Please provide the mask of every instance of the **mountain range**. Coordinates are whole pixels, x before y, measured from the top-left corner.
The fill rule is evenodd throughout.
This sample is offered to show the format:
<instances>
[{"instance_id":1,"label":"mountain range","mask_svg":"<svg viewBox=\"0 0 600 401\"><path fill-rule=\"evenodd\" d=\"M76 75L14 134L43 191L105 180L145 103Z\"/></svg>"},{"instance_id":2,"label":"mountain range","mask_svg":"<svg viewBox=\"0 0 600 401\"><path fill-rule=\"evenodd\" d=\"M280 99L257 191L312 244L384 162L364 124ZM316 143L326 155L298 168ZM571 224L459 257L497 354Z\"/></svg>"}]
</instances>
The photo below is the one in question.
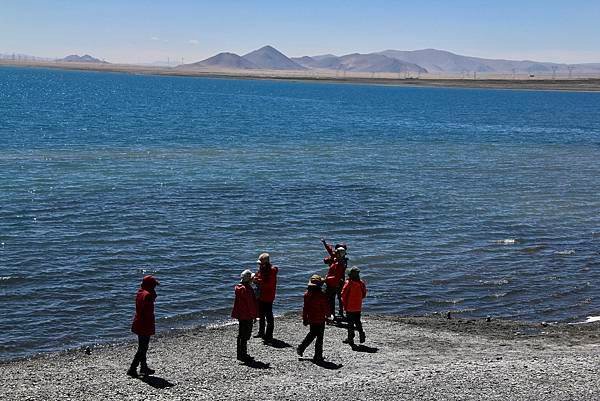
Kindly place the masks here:
<instances>
[{"instance_id":1,"label":"mountain range","mask_svg":"<svg viewBox=\"0 0 600 401\"><path fill-rule=\"evenodd\" d=\"M473 74L506 74L551 75L558 74L563 75L600 74L600 63L592 63L570 64L521 60L491 59L461 55L442 50L428 49L405 51L391 49L377 52L363 54L355 53L339 56L328 54L290 58L275 48L267 45L241 56L234 53L223 52L206 59L189 64L182 64L174 68L181 69L195 69L209 71L279 70L298 71L348 72L369 73L419 74L460 75L467 76ZM88 54L82 56L75 54L57 60L21 54L0 54L0 59L22 61L54 61L70 63L95 63L108 64L106 61L93 57ZM162 62L155 65L169 66L169 63Z\"/></svg>"},{"instance_id":2,"label":"mountain range","mask_svg":"<svg viewBox=\"0 0 600 401\"><path fill-rule=\"evenodd\" d=\"M93 57L87 54L80 56L76 54L73 54L61 59L56 60L56 61L63 62L68 62L89 63L99 63L108 64L107 62Z\"/></svg>"},{"instance_id":3,"label":"mountain range","mask_svg":"<svg viewBox=\"0 0 600 401\"><path fill-rule=\"evenodd\" d=\"M207 59L194 63L181 65L176 68L189 69L257 70L291 70L300 71L305 70L344 71L370 73L404 73L461 74L482 73L517 74L550 74L555 73L565 74L574 71L578 73L600 73L600 63L574 64L565 64L524 60L489 59L465 56L442 50L428 49L410 51L390 50L364 54L356 53L339 56L331 54L290 58L271 46L265 46L242 56L232 53L220 53Z\"/></svg>"},{"instance_id":4,"label":"mountain range","mask_svg":"<svg viewBox=\"0 0 600 401\"><path fill-rule=\"evenodd\" d=\"M195 63L181 65L177 68L211 68L241 70L258 69L281 70L305 70L305 67L295 62L271 46L266 46L239 57L236 53L223 52L204 60Z\"/></svg>"}]
</instances>

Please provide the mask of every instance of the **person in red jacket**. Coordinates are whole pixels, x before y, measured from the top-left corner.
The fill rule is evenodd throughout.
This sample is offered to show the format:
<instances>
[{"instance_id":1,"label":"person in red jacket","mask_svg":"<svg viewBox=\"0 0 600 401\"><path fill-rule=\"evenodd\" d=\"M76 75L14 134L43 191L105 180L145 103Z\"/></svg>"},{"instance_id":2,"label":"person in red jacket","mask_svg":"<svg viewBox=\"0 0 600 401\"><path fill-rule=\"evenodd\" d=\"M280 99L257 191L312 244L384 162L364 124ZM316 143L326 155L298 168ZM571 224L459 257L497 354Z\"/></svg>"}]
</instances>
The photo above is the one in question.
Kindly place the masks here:
<instances>
[{"instance_id":1,"label":"person in red jacket","mask_svg":"<svg viewBox=\"0 0 600 401\"><path fill-rule=\"evenodd\" d=\"M276 294L278 267L270 264L270 255L267 253L261 253L257 261L259 268L254 277L254 281L258 288L258 293L259 329L256 337L262 337L264 342L269 344L273 339L274 324L273 309L273 304ZM266 322L266 331L265 328L265 320Z\"/></svg>"},{"instance_id":2,"label":"person in red jacket","mask_svg":"<svg viewBox=\"0 0 600 401\"><path fill-rule=\"evenodd\" d=\"M316 339L315 346L315 352L313 358L314 361L323 361L323 342L325 326L325 321L329 313L329 307L327 299L322 290L323 279L318 275L314 275L310 278L307 289L304 295L304 303L302 316L304 325L310 325L310 330L297 349L298 356L302 356L307 347Z\"/></svg>"},{"instance_id":3,"label":"person in red jacket","mask_svg":"<svg viewBox=\"0 0 600 401\"><path fill-rule=\"evenodd\" d=\"M144 375L152 375L155 371L147 366L147 353L149 345L150 337L155 334L155 324L154 305L157 295L155 289L160 283L151 275L148 275L143 277L141 285L137 292L135 300L136 310L131 329L133 333L138 334L138 348L127 374L132 377L138 377L137 368L141 363L140 373Z\"/></svg>"},{"instance_id":4,"label":"person in red jacket","mask_svg":"<svg viewBox=\"0 0 600 401\"><path fill-rule=\"evenodd\" d=\"M343 287L348 260L346 256L346 252L347 246L344 244L336 244L335 248L330 245L323 239L321 241L329 254L330 255L328 260L333 262L329 263L329 269L326 278L327 289L326 293L329 301L330 309L330 314L335 320L335 298L338 297L339 311L339 318L343 320L343 307L341 299L341 289Z\"/></svg>"},{"instance_id":5,"label":"person in red jacket","mask_svg":"<svg viewBox=\"0 0 600 401\"><path fill-rule=\"evenodd\" d=\"M253 323L257 316L257 303L254 291L251 285L253 275L250 270L244 270L240 276L240 283L235 286L235 297L234 304L231 316L238 320L239 324L237 340L237 359L244 362L250 362L253 358L247 353L247 343L251 336Z\"/></svg>"},{"instance_id":6,"label":"person in red jacket","mask_svg":"<svg viewBox=\"0 0 600 401\"><path fill-rule=\"evenodd\" d=\"M349 277L346 281L342 290L342 300L347 317L348 325L348 338L343 342L354 346L355 328L359 333L361 343L365 343L365 334L362 325L361 318L362 302L367 294L366 284L360 279L360 271L358 267L352 267L349 273Z\"/></svg>"}]
</instances>

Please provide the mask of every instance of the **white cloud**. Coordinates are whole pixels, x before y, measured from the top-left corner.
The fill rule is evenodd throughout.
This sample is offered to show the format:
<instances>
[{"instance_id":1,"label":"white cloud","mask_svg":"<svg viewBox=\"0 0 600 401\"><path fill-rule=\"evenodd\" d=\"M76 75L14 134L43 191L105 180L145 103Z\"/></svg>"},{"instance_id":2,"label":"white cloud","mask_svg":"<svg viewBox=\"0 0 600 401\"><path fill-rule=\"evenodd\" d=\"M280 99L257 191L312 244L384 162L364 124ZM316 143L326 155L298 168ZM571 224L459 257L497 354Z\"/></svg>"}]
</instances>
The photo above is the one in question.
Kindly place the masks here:
<instances>
[{"instance_id":1,"label":"white cloud","mask_svg":"<svg viewBox=\"0 0 600 401\"><path fill-rule=\"evenodd\" d=\"M152 36L150 39L151 41L164 43L168 43L168 40L166 39L161 39L161 38L156 36Z\"/></svg>"},{"instance_id":2,"label":"white cloud","mask_svg":"<svg viewBox=\"0 0 600 401\"><path fill-rule=\"evenodd\" d=\"M188 43L194 45L198 45L199 43L199 41L195 39L192 39L188 41Z\"/></svg>"}]
</instances>

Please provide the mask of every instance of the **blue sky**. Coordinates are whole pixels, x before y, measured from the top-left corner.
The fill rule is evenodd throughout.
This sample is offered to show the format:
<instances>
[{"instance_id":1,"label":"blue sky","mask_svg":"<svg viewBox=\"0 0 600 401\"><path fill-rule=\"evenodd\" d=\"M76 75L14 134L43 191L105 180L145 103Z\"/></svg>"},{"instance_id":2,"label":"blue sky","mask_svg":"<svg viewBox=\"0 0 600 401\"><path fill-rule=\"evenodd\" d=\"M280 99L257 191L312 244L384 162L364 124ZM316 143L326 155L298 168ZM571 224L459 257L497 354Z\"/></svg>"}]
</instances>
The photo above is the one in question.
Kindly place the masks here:
<instances>
[{"instance_id":1,"label":"blue sky","mask_svg":"<svg viewBox=\"0 0 600 401\"><path fill-rule=\"evenodd\" d=\"M0 53L20 53L49 57L60 57L74 53L87 53L114 62L149 62L166 60L191 62L200 60L221 51L230 51L243 54L269 43L290 56L312 55L330 53L341 55L354 52L369 52L390 49L411 50L425 48L436 48L473 56L567 62L600 62L600 1L566 0L477 1L467 0L427 1L403 1L305 0L301 1L237 0L202 1L132 0L1 0L0 5Z\"/></svg>"}]
</instances>

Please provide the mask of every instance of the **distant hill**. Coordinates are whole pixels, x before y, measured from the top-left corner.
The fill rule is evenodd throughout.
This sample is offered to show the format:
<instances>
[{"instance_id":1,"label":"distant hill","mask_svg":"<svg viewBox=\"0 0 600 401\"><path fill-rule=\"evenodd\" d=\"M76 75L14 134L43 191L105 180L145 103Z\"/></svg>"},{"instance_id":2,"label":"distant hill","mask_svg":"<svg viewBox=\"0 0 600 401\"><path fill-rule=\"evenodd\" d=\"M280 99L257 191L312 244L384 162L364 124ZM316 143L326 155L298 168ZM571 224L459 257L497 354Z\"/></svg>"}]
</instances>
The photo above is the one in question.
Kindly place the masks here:
<instances>
[{"instance_id":1,"label":"distant hill","mask_svg":"<svg viewBox=\"0 0 600 401\"><path fill-rule=\"evenodd\" d=\"M341 68L342 64L339 57L332 55L324 55L322 56L315 56L311 57L307 56L292 58L293 61L301 65L306 68L311 69L327 69L336 70Z\"/></svg>"},{"instance_id":2,"label":"distant hill","mask_svg":"<svg viewBox=\"0 0 600 401\"><path fill-rule=\"evenodd\" d=\"M557 63L519 60L489 59L465 56L442 50L426 49L410 51L390 50L365 54L356 53L339 56L328 54L290 58L271 46L265 46L242 56L225 52L195 63L183 65L177 68L191 68L241 70L304 70L309 69L377 73L398 73L465 74L476 73L523 74L551 74L555 72L564 76L572 71L576 74L600 73L600 63L573 64L569 65ZM73 61L82 62L82 58L91 56L84 56Z\"/></svg>"},{"instance_id":3,"label":"distant hill","mask_svg":"<svg viewBox=\"0 0 600 401\"><path fill-rule=\"evenodd\" d=\"M257 69L259 67L242 57L233 53L223 52L201 61L194 63L180 66L177 68L212 68L233 70L238 69L246 70L247 69Z\"/></svg>"},{"instance_id":4,"label":"distant hill","mask_svg":"<svg viewBox=\"0 0 600 401\"><path fill-rule=\"evenodd\" d=\"M64 58L56 60L62 62L68 62L89 63L101 63L108 64L107 62L93 57L87 54L81 56L74 54L76 55L70 55Z\"/></svg>"},{"instance_id":5,"label":"distant hill","mask_svg":"<svg viewBox=\"0 0 600 401\"><path fill-rule=\"evenodd\" d=\"M426 73L427 70L416 64L402 61L379 54L363 54L355 53L339 57L331 55L295 58L294 61L308 68L317 69L340 70L358 72L375 72L394 73L409 72Z\"/></svg>"},{"instance_id":6,"label":"distant hill","mask_svg":"<svg viewBox=\"0 0 600 401\"><path fill-rule=\"evenodd\" d=\"M261 69L284 70L304 70L306 68L292 60L271 46L265 46L259 49L242 56L242 58L250 62Z\"/></svg>"},{"instance_id":7,"label":"distant hill","mask_svg":"<svg viewBox=\"0 0 600 401\"><path fill-rule=\"evenodd\" d=\"M568 71L571 65L555 63L524 60L487 59L483 58L464 56L441 50L433 49L425 49L412 51L387 50L378 53L398 60L417 64L425 68L430 72L435 73L458 73L471 72L494 73L552 73L554 68L557 73L563 74ZM598 64L578 64L572 66L579 72L589 72L600 71L600 67L594 67Z\"/></svg>"}]
</instances>

